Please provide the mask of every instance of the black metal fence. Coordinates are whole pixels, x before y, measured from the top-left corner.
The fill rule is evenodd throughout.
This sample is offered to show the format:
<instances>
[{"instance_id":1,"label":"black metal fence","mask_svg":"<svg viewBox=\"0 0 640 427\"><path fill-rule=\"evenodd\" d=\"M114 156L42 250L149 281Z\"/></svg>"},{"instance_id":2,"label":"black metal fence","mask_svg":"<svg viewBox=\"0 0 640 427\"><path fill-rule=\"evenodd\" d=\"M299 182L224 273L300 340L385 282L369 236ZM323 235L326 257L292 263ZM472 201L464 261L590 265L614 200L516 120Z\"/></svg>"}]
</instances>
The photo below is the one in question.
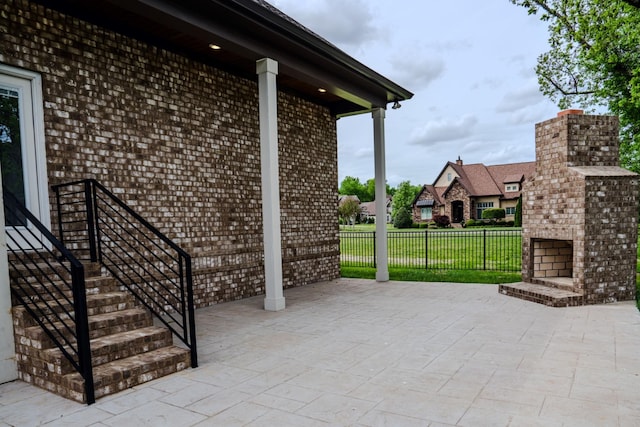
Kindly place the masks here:
<instances>
[{"instance_id":1,"label":"black metal fence","mask_svg":"<svg viewBox=\"0 0 640 427\"><path fill-rule=\"evenodd\" d=\"M467 230L428 230L395 232L390 230L387 234L388 258L388 267L420 269L453 270L479 270L517 272L521 270L521 229L485 229ZM341 265L353 267L376 267L376 232L340 231L340 239Z\"/></svg>"}]
</instances>

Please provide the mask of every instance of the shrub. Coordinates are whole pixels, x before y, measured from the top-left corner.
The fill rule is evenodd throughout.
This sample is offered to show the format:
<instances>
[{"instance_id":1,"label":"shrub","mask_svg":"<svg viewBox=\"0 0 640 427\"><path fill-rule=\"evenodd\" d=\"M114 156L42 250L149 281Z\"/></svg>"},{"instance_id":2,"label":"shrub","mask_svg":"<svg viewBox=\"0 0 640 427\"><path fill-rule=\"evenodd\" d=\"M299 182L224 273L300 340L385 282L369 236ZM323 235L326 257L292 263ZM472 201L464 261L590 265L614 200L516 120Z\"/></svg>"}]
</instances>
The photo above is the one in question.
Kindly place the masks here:
<instances>
[{"instance_id":1,"label":"shrub","mask_svg":"<svg viewBox=\"0 0 640 427\"><path fill-rule=\"evenodd\" d=\"M419 226L420 229L425 229L429 227L429 223L420 223Z\"/></svg>"},{"instance_id":2,"label":"shrub","mask_svg":"<svg viewBox=\"0 0 640 427\"><path fill-rule=\"evenodd\" d=\"M514 227L515 223L515 221L506 221L505 224L508 227Z\"/></svg>"},{"instance_id":3,"label":"shrub","mask_svg":"<svg viewBox=\"0 0 640 427\"><path fill-rule=\"evenodd\" d=\"M522 195L520 195L516 206L514 222L514 226L519 227L523 226L522 225Z\"/></svg>"},{"instance_id":4,"label":"shrub","mask_svg":"<svg viewBox=\"0 0 640 427\"><path fill-rule=\"evenodd\" d=\"M466 227L473 227L478 225L477 221L473 219L470 219L466 221L465 224Z\"/></svg>"},{"instance_id":5,"label":"shrub","mask_svg":"<svg viewBox=\"0 0 640 427\"><path fill-rule=\"evenodd\" d=\"M437 227L442 228L449 227L450 225L450 220L448 216L444 215L437 215L433 217L434 222L436 223Z\"/></svg>"},{"instance_id":6,"label":"shrub","mask_svg":"<svg viewBox=\"0 0 640 427\"><path fill-rule=\"evenodd\" d=\"M394 227L400 229L406 228L410 228L413 224L412 216L408 209L403 207L398 210L395 216L393 223Z\"/></svg>"},{"instance_id":7,"label":"shrub","mask_svg":"<svg viewBox=\"0 0 640 427\"><path fill-rule=\"evenodd\" d=\"M501 219L505 218L506 214L505 215L505 210L501 208L487 208L482 211L482 218L485 219L490 219L494 220Z\"/></svg>"}]
</instances>

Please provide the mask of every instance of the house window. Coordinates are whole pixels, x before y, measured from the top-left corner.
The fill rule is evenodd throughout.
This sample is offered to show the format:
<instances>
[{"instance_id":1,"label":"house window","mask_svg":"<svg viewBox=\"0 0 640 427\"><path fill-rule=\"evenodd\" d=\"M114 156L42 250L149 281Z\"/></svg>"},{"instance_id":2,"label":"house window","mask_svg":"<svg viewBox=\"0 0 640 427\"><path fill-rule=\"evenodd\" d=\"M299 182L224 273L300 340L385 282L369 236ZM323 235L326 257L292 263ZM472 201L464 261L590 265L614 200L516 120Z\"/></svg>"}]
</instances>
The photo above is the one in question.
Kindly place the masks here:
<instances>
[{"instance_id":1,"label":"house window","mask_svg":"<svg viewBox=\"0 0 640 427\"><path fill-rule=\"evenodd\" d=\"M50 219L45 155L43 107L40 74L0 64L0 167L2 171L2 182L46 227L50 229ZM21 245L31 243L30 233L10 229L8 243L10 247L13 239ZM19 219L5 214L5 225L19 225L24 223ZM28 223L26 227L33 227Z\"/></svg>"},{"instance_id":2,"label":"house window","mask_svg":"<svg viewBox=\"0 0 640 427\"><path fill-rule=\"evenodd\" d=\"M431 220L432 218L432 208L430 207L422 207L421 210L421 219L424 220Z\"/></svg>"},{"instance_id":3,"label":"house window","mask_svg":"<svg viewBox=\"0 0 640 427\"><path fill-rule=\"evenodd\" d=\"M482 213L485 209L489 208L493 208L493 202L479 202L477 203L476 204L476 216L477 220L482 218Z\"/></svg>"},{"instance_id":4,"label":"house window","mask_svg":"<svg viewBox=\"0 0 640 427\"><path fill-rule=\"evenodd\" d=\"M505 192L514 192L519 191L519 184L515 183L517 184L508 184L507 183Z\"/></svg>"},{"instance_id":5,"label":"house window","mask_svg":"<svg viewBox=\"0 0 640 427\"><path fill-rule=\"evenodd\" d=\"M505 210L505 214L508 215L515 215L515 212L516 208L514 207L506 207Z\"/></svg>"},{"instance_id":6,"label":"house window","mask_svg":"<svg viewBox=\"0 0 640 427\"><path fill-rule=\"evenodd\" d=\"M449 183L452 179L452 175L453 174L449 173L447 175L447 181L449 181Z\"/></svg>"}]
</instances>

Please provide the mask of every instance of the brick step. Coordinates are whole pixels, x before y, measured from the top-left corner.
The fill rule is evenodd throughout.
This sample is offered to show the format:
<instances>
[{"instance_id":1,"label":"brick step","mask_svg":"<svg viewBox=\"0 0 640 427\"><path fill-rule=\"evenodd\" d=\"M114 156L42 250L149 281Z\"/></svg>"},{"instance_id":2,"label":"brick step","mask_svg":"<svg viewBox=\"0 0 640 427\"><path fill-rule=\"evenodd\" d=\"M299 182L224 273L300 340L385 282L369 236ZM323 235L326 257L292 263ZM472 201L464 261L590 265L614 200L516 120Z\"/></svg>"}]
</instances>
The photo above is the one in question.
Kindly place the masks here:
<instances>
[{"instance_id":1,"label":"brick step","mask_svg":"<svg viewBox=\"0 0 640 427\"><path fill-rule=\"evenodd\" d=\"M152 326L110 335L91 340L92 365L94 369L101 365L172 345L173 341L171 332L166 328ZM38 356L42 358L48 370L63 375L75 372L75 369L58 347L41 351Z\"/></svg>"},{"instance_id":2,"label":"brick step","mask_svg":"<svg viewBox=\"0 0 640 427\"><path fill-rule=\"evenodd\" d=\"M24 263L18 262L13 263L9 271L11 280L21 276L30 281L37 281L34 276L46 275L55 272L65 278L70 278L70 266L69 262L61 262L57 260L50 259L46 262L34 256L33 258L34 262L28 260ZM82 262L86 277L97 276L101 275L101 267L99 263L86 262Z\"/></svg>"},{"instance_id":3,"label":"brick step","mask_svg":"<svg viewBox=\"0 0 640 427\"><path fill-rule=\"evenodd\" d=\"M151 314L143 308L137 307L136 308L128 309L110 313L97 314L89 317L89 330L90 340L112 334L129 331L145 327L152 326L153 322ZM53 348L54 344L47 334L38 326L29 326L20 331L16 330L16 333L23 336L30 343L24 343L39 349ZM53 322L61 335L65 336L70 341L74 340L72 333L67 330L61 322Z\"/></svg>"},{"instance_id":4,"label":"brick step","mask_svg":"<svg viewBox=\"0 0 640 427\"><path fill-rule=\"evenodd\" d=\"M174 346L168 346L141 354L107 363L94 368L94 375L95 397L100 398L132 387L185 369L190 366L190 354L188 350ZM84 393L84 381L79 373L71 373L64 376L58 391L63 396L81 402L87 402Z\"/></svg>"},{"instance_id":5,"label":"brick step","mask_svg":"<svg viewBox=\"0 0 640 427\"><path fill-rule=\"evenodd\" d=\"M108 292L97 294L87 295L87 311L89 316L119 311L137 307L137 303L131 295L124 292ZM55 313L62 319L67 319L74 313L73 306L67 300L63 300L61 303L55 304L51 301L43 301L35 303L39 310L46 315ZM18 306L14 308L14 317L18 319L24 327L36 326L37 322L28 313L24 306Z\"/></svg>"},{"instance_id":6,"label":"brick step","mask_svg":"<svg viewBox=\"0 0 640 427\"><path fill-rule=\"evenodd\" d=\"M519 283L503 284L499 285L499 292L502 294L546 305L552 307L558 307L579 306L584 304L584 295L580 293L533 283L517 282Z\"/></svg>"},{"instance_id":7,"label":"brick step","mask_svg":"<svg viewBox=\"0 0 640 427\"><path fill-rule=\"evenodd\" d=\"M16 288L16 281L12 281L12 286L21 296L28 296L30 300L39 300L50 301L54 299L59 299L60 295L64 295L67 299L71 300L73 295L71 287L71 281L69 278L67 283L57 280L52 283L45 279L42 283L31 283L25 286L24 282L20 282L20 287ZM119 286L113 278L104 276L94 276L85 279L85 289L87 295L91 295L108 292L115 292L120 290Z\"/></svg>"},{"instance_id":8,"label":"brick step","mask_svg":"<svg viewBox=\"0 0 640 427\"><path fill-rule=\"evenodd\" d=\"M531 283L536 284L542 285L547 287L560 289L573 292L576 292L576 290L573 283L573 279L570 277L550 277L546 278L535 278L531 279Z\"/></svg>"}]
</instances>

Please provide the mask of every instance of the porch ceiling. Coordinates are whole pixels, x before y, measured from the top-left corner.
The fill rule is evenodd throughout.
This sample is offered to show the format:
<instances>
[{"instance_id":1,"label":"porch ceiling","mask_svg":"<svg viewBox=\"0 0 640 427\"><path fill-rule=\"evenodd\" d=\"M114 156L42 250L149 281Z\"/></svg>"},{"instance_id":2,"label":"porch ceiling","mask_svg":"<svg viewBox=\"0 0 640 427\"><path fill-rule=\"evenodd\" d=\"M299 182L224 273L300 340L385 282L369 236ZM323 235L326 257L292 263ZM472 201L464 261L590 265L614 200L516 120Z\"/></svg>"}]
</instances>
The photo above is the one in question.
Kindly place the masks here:
<instances>
[{"instance_id":1,"label":"porch ceiling","mask_svg":"<svg viewBox=\"0 0 640 427\"><path fill-rule=\"evenodd\" d=\"M255 61L266 56L279 62L278 84L281 89L291 91L312 101L329 107L336 116L355 114L384 106L388 103L410 99L413 94L349 56L336 47L261 0L105 0L97 1L75 0L34 0L41 4L124 34L179 53L203 62L255 80ZM214 51L208 45L213 43L222 48ZM324 93L318 92L319 87L325 89Z\"/></svg>"}]
</instances>

